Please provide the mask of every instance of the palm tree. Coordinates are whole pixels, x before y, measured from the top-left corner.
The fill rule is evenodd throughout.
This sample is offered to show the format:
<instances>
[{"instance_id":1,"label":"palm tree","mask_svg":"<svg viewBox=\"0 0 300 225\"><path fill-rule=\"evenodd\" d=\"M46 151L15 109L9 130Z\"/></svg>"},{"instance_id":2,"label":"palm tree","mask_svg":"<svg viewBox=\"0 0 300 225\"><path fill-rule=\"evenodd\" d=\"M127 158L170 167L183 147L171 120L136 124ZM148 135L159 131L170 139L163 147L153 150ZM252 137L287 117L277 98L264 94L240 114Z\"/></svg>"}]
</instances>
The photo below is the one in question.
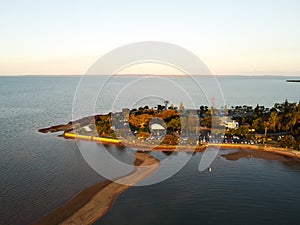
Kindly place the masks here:
<instances>
[{"instance_id":1,"label":"palm tree","mask_svg":"<svg viewBox=\"0 0 300 225\"><path fill-rule=\"evenodd\" d=\"M269 120L269 126L271 131L272 129L275 134L276 131L276 127L278 127L278 123L280 123L279 120L280 122L279 118L280 119L277 112L275 112L271 113L271 117L270 115L268 122Z\"/></svg>"}]
</instances>

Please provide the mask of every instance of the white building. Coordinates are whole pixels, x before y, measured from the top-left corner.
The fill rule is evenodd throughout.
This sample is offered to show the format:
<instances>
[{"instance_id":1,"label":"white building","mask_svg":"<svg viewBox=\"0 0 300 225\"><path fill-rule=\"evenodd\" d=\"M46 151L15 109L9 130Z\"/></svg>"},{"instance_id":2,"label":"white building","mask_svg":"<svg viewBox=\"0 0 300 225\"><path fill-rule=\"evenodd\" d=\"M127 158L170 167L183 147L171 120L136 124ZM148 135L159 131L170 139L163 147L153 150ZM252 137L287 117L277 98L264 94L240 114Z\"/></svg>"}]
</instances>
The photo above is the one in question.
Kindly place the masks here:
<instances>
[{"instance_id":1,"label":"white building","mask_svg":"<svg viewBox=\"0 0 300 225\"><path fill-rule=\"evenodd\" d=\"M166 128L162 126L163 125L156 123L154 123L150 125L150 127L151 135L154 136L159 137L157 136L162 136L166 135Z\"/></svg>"},{"instance_id":2,"label":"white building","mask_svg":"<svg viewBox=\"0 0 300 225\"><path fill-rule=\"evenodd\" d=\"M235 121L228 117L221 117L220 120L221 120L221 124L227 128L234 129L239 127L239 123Z\"/></svg>"}]
</instances>

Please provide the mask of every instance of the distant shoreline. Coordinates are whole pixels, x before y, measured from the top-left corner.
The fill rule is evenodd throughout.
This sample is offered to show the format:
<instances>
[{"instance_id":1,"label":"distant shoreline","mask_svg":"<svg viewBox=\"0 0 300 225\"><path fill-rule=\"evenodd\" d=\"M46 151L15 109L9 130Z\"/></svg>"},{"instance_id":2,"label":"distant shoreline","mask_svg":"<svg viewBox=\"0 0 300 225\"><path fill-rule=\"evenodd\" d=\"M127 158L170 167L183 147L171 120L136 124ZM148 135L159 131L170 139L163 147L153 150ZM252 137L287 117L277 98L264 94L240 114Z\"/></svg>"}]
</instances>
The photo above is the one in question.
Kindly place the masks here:
<instances>
[{"instance_id":1,"label":"distant shoreline","mask_svg":"<svg viewBox=\"0 0 300 225\"><path fill-rule=\"evenodd\" d=\"M300 80L296 80L295 78L295 80L291 79L292 80L286 80L286 82L300 82Z\"/></svg>"},{"instance_id":2,"label":"distant shoreline","mask_svg":"<svg viewBox=\"0 0 300 225\"><path fill-rule=\"evenodd\" d=\"M103 75L96 74L92 75L78 74L0 74L0 77L71 77L92 76L96 77L107 76L111 76L109 75ZM193 75L193 77L209 77L213 76L220 77L258 77L256 78L263 77L283 77L281 78L293 77L297 78L300 77L300 75L282 75L262 74L249 74L251 75L245 74L215 74L211 75L207 74L209 75ZM113 76L122 76L126 77L139 76L154 76L173 77L183 77L188 75L182 74L113 74Z\"/></svg>"}]
</instances>

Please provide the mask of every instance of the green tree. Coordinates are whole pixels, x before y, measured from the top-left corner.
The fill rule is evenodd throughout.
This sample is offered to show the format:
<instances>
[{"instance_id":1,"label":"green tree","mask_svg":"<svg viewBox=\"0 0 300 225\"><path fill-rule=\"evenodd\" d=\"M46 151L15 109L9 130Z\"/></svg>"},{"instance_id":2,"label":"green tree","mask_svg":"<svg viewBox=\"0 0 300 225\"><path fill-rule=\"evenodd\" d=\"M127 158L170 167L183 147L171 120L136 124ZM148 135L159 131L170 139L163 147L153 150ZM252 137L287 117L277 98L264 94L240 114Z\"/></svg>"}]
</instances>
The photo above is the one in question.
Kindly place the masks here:
<instances>
[{"instance_id":1,"label":"green tree","mask_svg":"<svg viewBox=\"0 0 300 225\"><path fill-rule=\"evenodd\" d=\"M254 131L262 132L262 131L264 128L263 120L262 118L258 118L254 120L252 124L252 128L256 130Z\"/></svg>"},{"instance_id":2,"label":"green tree","mask_svg":"<svg viewBox=\"0 0 300 225\"><path fill-rule=\"evenodd\" d=\"M204 127L211 128L212 122L212 116L210 115L205 116L202 120L202 124Z\"/></svg>"},{"instance_id":3,"label":"green tree","mask_svg":"<svg viewBox=\"0 0 300 225\"><path fill-rule=\"evenodd\" d=\"M288 125L290 128L292 133L293 133L293 129L297 123L298 121L299 119L300 121L300 103L298 103L298 105L294 107L293 108L291 111L290 119L288 123Z\"/></svg>"},{"instance_id":4,"label":"green tree","mask_svg":"<svg viewBox=\"0 0 300 225\"><path fill-rule=\"evenodd\" d=\"M297 147L297 143L295 139L292 135L284 135L286 136L282 137L279 143L280 146L286 148L293 148Z\"/></svg>"},{"instance_id":5,"label":"green tree","mask_svg":"<svg viewBox=\"0 0 300 225\"><path fill-rule=\"evenodd\" d=\"M174 131L178 131L181 130L181 122L179 117L177 118L175 118L171 120L167 123L167 129L174 132Z\"/></svg>"}]
</instances>

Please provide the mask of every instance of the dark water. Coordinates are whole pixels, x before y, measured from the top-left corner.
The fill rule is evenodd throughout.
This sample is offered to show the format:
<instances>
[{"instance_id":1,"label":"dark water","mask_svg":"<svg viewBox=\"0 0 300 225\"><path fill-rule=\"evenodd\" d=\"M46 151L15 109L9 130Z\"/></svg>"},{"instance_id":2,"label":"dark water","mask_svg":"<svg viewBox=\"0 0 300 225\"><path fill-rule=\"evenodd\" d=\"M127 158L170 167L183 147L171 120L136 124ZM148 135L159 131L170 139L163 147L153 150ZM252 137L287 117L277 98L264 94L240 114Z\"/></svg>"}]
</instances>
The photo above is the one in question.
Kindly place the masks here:
<instances>
[{"instance_id":1,"label":"dark water","mask_svg":"<svg viewBox=\"0 0 300 225\"><path fill-rule=\"evenodd\" d=\"M71 115L73 92L79 78L39 78L21 77L6 78L0 77L0 122L1 126L0 133L0 156L1 160L0 167L0 187L1 192L0 197L0 224L26 224L48 212L71 197L83 188L91 185L101 179L84 161L74 142L56 138L57 134L43 135L37 132L39 128L59 123L65 123L71 120Z\"/></svg>"},{"instance_id":2,"label":"dark water","mask_svg":"<svg viewBox=\"0 0 300 225\"><path fill-rule=\"evenodd\" d=\"M0 77L0 183L0 224L27 224L43 215L69 199L77 192L103 179L90 168L83 159L76 145L73 141L57 138L55 134L39 134L37 130L51 125L70 122L72 115L72 106L74 93L79 80L79 77ZM95 224L141 224L139 223L179 224L297 224L300 192L300 175L299 166L280 162L255 159L232 162L221 159L214 162L212 174L197 172L200 154L193 157L186 167L173 177L166 181L155 185L144 187L135 187L124 192L118 199L109 213ZM293 101L299 101L300 92L299 83L285 83L285 78L267 78L231 77L219 79L226 101L228 105L243 104L264 104L270 107L275 102L282 102L286 99ZM118 78L116 88L122 87L124 80L133 78ZM103 104L101 110L109 110ZM85 92L88 96L92 89ZM91 87L95 84L91 81Z\"/></svg>"},{"instance_id":3,"label":"dark water","mask_svg":"<svg viewBox=\"0 0 300 225\"><path fill-rule=\"evenodd\" d=\"M200 173L197 169L202 153L195 155L181 171L171 178L161 183L150 186L142 187L134 187L121 194L112 208L104 217L94 224L96 225L107 224L111 225L116 224L162 224L166 225L181 224L272 224L298 224L300 217L298 212L300 208L300 167L299 163L286 163L275 161L271 161L260 159L241 159L238 161L228 161L223 158L217 159L212 166L213 170L211 174L207 171Z\"/></svg>"}]
</instances>

